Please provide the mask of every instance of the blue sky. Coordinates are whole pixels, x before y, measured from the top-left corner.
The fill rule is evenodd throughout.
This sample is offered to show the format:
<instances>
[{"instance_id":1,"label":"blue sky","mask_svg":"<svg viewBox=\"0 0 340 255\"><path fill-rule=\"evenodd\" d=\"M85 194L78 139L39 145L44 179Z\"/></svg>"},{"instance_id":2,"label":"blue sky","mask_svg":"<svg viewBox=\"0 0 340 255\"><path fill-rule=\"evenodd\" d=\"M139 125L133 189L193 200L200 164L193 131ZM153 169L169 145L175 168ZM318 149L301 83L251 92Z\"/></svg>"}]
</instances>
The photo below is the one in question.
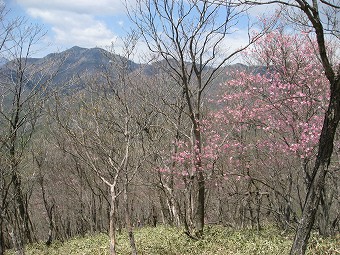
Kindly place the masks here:
<instances>
[{"instance_id":1,"label":"blue sky","mask_svg":"<svg viewBox=\"0 0 340 255\"><path fill-rule=\"evenodd\" d=\"M10 17L20 16L24 16L28 18L30 22L40 24L48 31L45 41L51 43L51 46L46 50L50 52L57 51L61 51L76 45L82 47L90 48L93 47L105 47L116 41L124 34L128 27L128 20L125 14L125 8L121 0L28 0L4 0L6 5L10 10ZM40 52L42 56L46 52Z\"/></svg>"},{"instance_id":2,"label":"blue sky","mask_svg":"<svg viewBox=\"0 0 340 255\"><path fill-rule=\"evenodd\" d=\"M44 42L52 45L37 53L36 57L41 57L51 52L62 51L76 45L84 48L100 47L105 48L113 42L117 47L117 53L119 53L120 38L128 31L131 24L126 15L125 7L122 0L0 0L5 3L8 8L12 10L10 13L12 17L19 16L24 16L28 18L30 22L41 24L48 32ZM243 27L236 29L235 33L225 42L231 50L239 47L247 42L247 30ZM250 14L254 16L267 12L266 7L259 7L258 9L252 10ZM139 52L145 51L146 47L141 42ZM134 5L136 0L127 0L129 4Z\"/></svg>"}]
</instances>

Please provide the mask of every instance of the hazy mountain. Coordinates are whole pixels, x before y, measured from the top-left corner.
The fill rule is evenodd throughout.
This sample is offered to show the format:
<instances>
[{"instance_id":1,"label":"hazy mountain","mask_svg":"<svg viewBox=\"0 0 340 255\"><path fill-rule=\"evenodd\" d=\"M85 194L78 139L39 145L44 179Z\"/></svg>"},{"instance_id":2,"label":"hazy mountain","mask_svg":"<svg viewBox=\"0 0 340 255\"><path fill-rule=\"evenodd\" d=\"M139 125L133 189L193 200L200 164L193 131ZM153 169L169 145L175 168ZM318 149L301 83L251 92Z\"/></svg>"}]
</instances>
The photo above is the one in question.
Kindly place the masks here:
<instances>
[{"instance_id":1,"label":"hazy mountain","mask_svg":"<svg viewBox=\"0 0 340 255\"><path fill-rule=\"evenodd\" d=\"M72 80L77 80L81 83L83 79L87 79L87 77L91 77L96 74L106 72L113 76L115 75L115 65L119 64L116 62L125 62L127 61L130 71L135 70L139 65L131 61L129 61L115 54L110 53L104 49L98 48L91 48L89 49L75 46L67 50L59 53L53 53L46 56L42 61L48 60L48 62L54 61L61 64L58 67L58 73L54 80L54 84L64 84Z\"/></svg>"},{"instance_id":2,"label":"hazy mountain","mask_svg":"<svg viewBox=\"0 0 340 255\"><path fill-rule=\"evenodd\" d=\"M57 73L52 82L53 87L63 87L64 91L81 89L86 81L96 75L106 73L113 77L115 76L117 67L127 63L127 68L129 72L133 72L142 67L142 74L150 76L164 72L170 68L165 60L153 62L149 64L138 64L100 48L83 48L75 46L67 50L57 53L52 53L42 58L29 58L28 61L32 75L27 76L29 81L26 86L34 86L37 80L43 81L51 77L43 74L46 70L50 73ZM0 59L0 75L3 77L10 77L15 80L15 75L14 67L16 66L11 67L14 62L4 59ZM215 85L225 82L228 78L226 74L228 70L243 69L248 68L244 65L240 64L228 66L221 69L218 76L214 81ZM216 94L217 86L211 86L209 93ZM211 67L207 67L208 72Z\"/></svg>"},{"instance_id":3,"label":"hazy mountain","mask_svg":"<svg viewBox=\"0 0 340 255\"><path fill-rule=\"evenodd\" d=\"M92 48L88 49L75 46L67 50L57 53L52 53L42 58L29 58L27 62L30 66L29 69L33 75L29 80L37 80L44 76L43 73L49 72L50 73L57 73L52 82L54 87L55 86L73 87L82 85L88 77L93 77L93 75L106 72L113 76L115 75L115 66L116 66L127 61L129 71L134 71L140 66L132 61L129 61L117 55L108 52L100 48ZM5 62L1 67L1 58L0 60L0 71L2 75L4 75L12 73L12 77L15 72L14 69L14 61ZM51 78L47 75L43 79ZM31 82L27 84L30 86Z\"/></svg>"}]
</instances>

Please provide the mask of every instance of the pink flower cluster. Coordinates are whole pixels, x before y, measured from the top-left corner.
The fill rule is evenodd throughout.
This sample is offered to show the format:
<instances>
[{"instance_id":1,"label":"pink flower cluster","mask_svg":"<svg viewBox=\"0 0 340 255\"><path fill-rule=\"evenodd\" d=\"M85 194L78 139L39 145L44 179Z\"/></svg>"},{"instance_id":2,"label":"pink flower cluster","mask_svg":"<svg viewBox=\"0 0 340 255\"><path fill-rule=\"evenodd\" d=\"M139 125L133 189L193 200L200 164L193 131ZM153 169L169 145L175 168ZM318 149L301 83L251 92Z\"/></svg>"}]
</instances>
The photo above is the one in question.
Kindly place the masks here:
<instances>
[{"instance_id":1,"label":"pink flower cluster","mask_svg":"<svg viewBox=\"0 0 340 255\"><path fill-rule=\"evenodd\" d=\"M240 157L255 148L270 152L277 152L303 159L311 157L315 151L322 125L325 106L329 96L329 84L323 72L323 68L315 53L316 43L306 34L286 35L281 32L273 32L259 40L245 55L259 66L258 70L237 71L229 74L232 78L225 85L224 94L217 102L220 110L214 113L216 131L221 132L221 137L227 137L224 148L229 155Z\"/></svg>"}]
</instances>

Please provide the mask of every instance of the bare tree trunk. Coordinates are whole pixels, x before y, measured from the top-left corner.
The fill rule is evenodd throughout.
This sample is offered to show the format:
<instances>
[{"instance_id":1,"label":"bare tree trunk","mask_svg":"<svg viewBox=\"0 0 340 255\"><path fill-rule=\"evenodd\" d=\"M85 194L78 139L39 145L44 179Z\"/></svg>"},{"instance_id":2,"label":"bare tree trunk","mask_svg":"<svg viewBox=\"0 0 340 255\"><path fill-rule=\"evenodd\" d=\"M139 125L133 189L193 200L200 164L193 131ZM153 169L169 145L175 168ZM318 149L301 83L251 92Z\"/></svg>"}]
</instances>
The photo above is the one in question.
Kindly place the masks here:
<instances>
[{"instance_id":1,"label":"bare tree trunk","mask_svg":"<svg viewBox=\"0 0 340 255\"><path fill-rule=\"evenodd\" d=\"M176 207L177 204L174 197L173 191L171 191L170 196L171 197L166 199L168 199L168 204L170 212L171 212L172 222L171 224L174 224L176 226L180 226L180 221L179 212Z\"/></svg>"},{"instance_id":2,"label":"bare tree trunk","mask_svg":"<svg viewBox=\"0 0 340 255\"><path fill-rule=\"evenodd\" d=\"M193 208L194 204L193 197L193 184L192 180L191 180L186 181L185 179L185 186L186 186L184 194L185 198L184 199L184 223L186 234L191 238L195 239L195 238L192 234L192 230L194 221L193 216Z\"/></svg>"},{"instance_id":3,"label":"bare tree trunk","mask_svg":"<svg viewBox=\"0 0 340 255\"><path fill-rule=\"evenodd\" d=\"M47 239L45 243L47 246L51 245L51 244L53 240L53 231L54 227L53 218L53 209L55 205L53 201L51 205L49 205L45 188L44 183L44 176L42 172L42 168L43 162L41 157L39 161L39 157L33 153L33 158L34 158L39 170L39 174L38 181L39 182L42 194L42 197L47 216L48 217L49 227L48 235Z\"/></svg>"},{"instance_id":4,"label":"bare tree trunk","mask_svg":"<svg viewBox=\"0 0 340 255\"><path fill-rule=\"evenodd\" d=\"M195 217L195 234L198 238L202 237L203 233L204 226L205 206L205 179L201 168L198 173L198 178L197 176L198 182L198 194L197 209Z\"/></svg>"},{"instance_id":5,"label":"bare tree trunk","mask_svg":"<svg viewBox=\"0 0 340 255\"><path fill-rule=\"evenodd\" d=\"M124 194L125 212L125 218L126 226L128 233L130 244L131 250L131 254L133 255L137 255L137 250L134 237L132 224L131 223L131 218L129 206L128 195L128 183L125 183L124 188Z\"/></svg>"},{"instance_id":6,"label":"bare tree trunk","mask_svg":"<svg viewBox=\"0 0 340 255\"><path fill-rule=\"evenodd\" d=\"M326 190L324 189L321 196L320 201L320 208L319 227L319 234L325 237L332 235L333 231L333 228L331 223L330 214L330 210L333 200L334 193L332 191L328 197Z\"/></svg>"},{"instance_id":7,"label":"bare tree trunk","mask_svg":"<svg viewBox=\"0 0 340 255\"><path fill-rule=\"evenodd\" d=\"M116 255L116 229L115 222L115 205L116 199L115 186L111 184L110 188L111 202L111 206L109 216L109 229L110 247L110 255Z\"/></svg>"},{"instance_id":8,"label":"bare tree trunk","mask_svg":"<svg viewBox=\"0 0 340 255\"><path fill-rule=\"evenodd\" d=\"M9 234L10 234L12 241L15 252L16 255L25 255L25 252L24 247L22 241L22 237L21 239L19 231L12 226L10 226L11 230Z\"/></svg>"},{"instance_id":9,"label":"bare tree trunk","mask_svg":"<svg viewBox=\"0 0 340 255\"><path fill-rule=\"evenodd\" d=\"M23 231L22 240L20 241L23 245L27 240L31 243L32 243L32 239L29 227L29 217L27 209L25 204L24 197L22 190L22 187L20 177L17 172L16 165L18 163L15 163L14 168L12 175L12 179L15 197L16 197L15 204L19 211L19 217L17 217L19 227L20 226L22 226L23 230Z\"/></svg>"},{"instance_id":10,"label":"bare tree trunk","mask_svg":"<svg viewBox=\"0 0 340 255\"><path fill-rule=\"evenodd\" d=\"M45 243L48 247L52 242L53 240L53 231L54 227L53 218L53 212L54 204L52 204L52 206L46 208L48 216L49 224L49 228L48 237Z\"/></svg>"},{"instance_id":11,"label":"bare tree trunk","mask_svg":"<svg viewBox=\"0 0 340 255\"><path fill-rule=\"evenodd\" d=\"M323 164L318 170L318 175L313 179L315 180L312 184L309 190L305 204L303 210L302 216L295 236L293 245L290 252L291 255L301 255L305 254L308 242L310 235L314 222L320 199L321 192L325 177L327 166L327 164Z\"/></svg>"},{"instance_id":12,"label":"bare tree trunk","mask_svg":"<svg viewBox=\"0 0 340 255\"><path fill-rule=\"evenodd\" d=\"M29 227L29 217L26 204L25 205L24 196L22 190L20 176L19 177L16 169L12 171L12 175L13 191L15 196L15 200L14 202L16 209L18 209L19 213L16 218L17 224L17 225L21 227L23 231L23 235L17 236L15 237L17 238L21 238L20 243L24 244L28 240L31 244L32 240L32 239Z\"/></svg>"},{"instance_id":13,"label":"bare tree trunk","mask_svg":"<svg viewBox=\"0 0 340 255\"><path fill-rule=\"evenodd\" d=\"M0 219L0 255L4 255L5 250L4 237L3 227L4 223L3 225L3 221L4 220Z\"/></svg>"},{"instance_id":14,"label":"bare tree trunk","mask_svg":"<svg viewBox=\"0 0 340 255\"><path fill-rule=\"evenodd\" d=\"M302 215L294 240L290 253L291 255L300 254L305 254L307 245L314 222L320 200L325 184L325 179L333 150L335 133L340 119L340 65L332 66L328 54L325 41L324 28L319 13L318 1L313 0L311 4L305 0L296 0L296 1L311 23L315 31L318 47L320 57L326 76L330 83L330 96L328 108L325 114L323 125L319 141L318 152L312 174L310 179L311 181L308 190L303 209Z\"/></svg>"},{"instance_id":15,"label":"bare tree trunk","mask_svg":"<svg viewBox=\"0 0 340 255\"><path fill-rule=\"evenodd\" d=\"M311 182L304 205L302 214L290 253L292 255L298 255L305 254L311 230L312 229L320 200L325 183L325 179L333 150L333 144L334 138L340 117L340 76L338 76L331 85L331 90L330 103L327 111L325 115L322 131L320 137L317 157L311 178Z\"/></svg>"}]
</instances>

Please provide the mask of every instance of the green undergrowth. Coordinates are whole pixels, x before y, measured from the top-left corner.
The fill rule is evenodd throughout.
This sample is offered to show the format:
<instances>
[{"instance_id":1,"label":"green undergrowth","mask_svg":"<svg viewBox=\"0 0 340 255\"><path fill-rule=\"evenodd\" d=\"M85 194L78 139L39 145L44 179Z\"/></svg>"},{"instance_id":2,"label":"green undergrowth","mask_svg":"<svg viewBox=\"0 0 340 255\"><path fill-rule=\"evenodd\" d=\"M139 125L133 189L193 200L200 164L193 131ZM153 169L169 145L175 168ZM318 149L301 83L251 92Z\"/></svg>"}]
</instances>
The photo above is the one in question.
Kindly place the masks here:
<instances>
[{"instance_id":1,"label":"green undergrowth","mask_svg":"<svg viewBox=\"0 0 340 255\"><path fill-rule=\"evenodd\" d=\"M139 254L152 255L238 255L245 254L250 255L261 254L276 255L288 254L293 238L292 234L284 234L274 227L267 227L259 232L250 229L236 230L219 226L208 226L205 230L204 236L201 240L195 241L187 237L182 229L166 226L159 226L156 228L146 227L135 230L135 235L136 243ZM46 247L43 243L29 245L26 250L26 254L33 255L109 255L108 235L104 234L96 234L71 239L63 243L55 241L50 247ZM310 239L307 254L331 255L335 254L340 255L340 236L324 239L315 234ZM117 235L117 254L130 254L128 238L127 233L122 233ZM11 255L14 253L9 252L5 255Z\"/></svg>"}]
</instances>

